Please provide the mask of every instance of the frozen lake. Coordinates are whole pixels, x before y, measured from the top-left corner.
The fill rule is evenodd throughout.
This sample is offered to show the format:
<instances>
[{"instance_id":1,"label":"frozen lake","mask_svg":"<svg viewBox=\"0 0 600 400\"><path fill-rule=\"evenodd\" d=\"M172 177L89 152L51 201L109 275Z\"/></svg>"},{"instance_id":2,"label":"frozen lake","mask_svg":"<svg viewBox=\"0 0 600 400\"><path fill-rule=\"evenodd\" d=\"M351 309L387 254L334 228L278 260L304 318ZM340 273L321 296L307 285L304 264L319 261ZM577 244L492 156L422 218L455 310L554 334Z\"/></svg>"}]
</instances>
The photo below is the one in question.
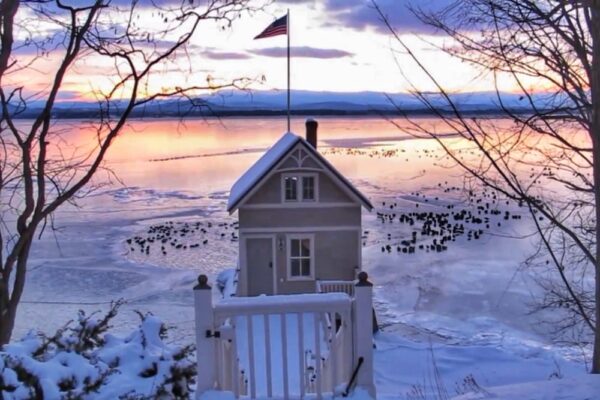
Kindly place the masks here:
<instances>
[{"instance_id":1,"label":"frozen lake","mask_svg":"<svg viewBox=\"0 0 600 400\"><path fill-rule=\"evenodd\" d=\"M460 171L451 166L433 140L411 138L385 120L374 118L319 118L319 150L377 206L372 213L363 212L363 266L375 284L375 301L379 319L385 330L381 337L379 359L397 366L377 371L378 384L405 393L427 374L430 347L436 348L450 387L469 373L475 374L481 384L500 384L547 378L559 364L563 373L585 370L578 350L552 346L538 315L529 315L529 307L539 290L521 264L535 244L525 211L490 192L478 191L469 196ZM80 208L68 206L56 214L57 231L48 231L34 244L25 294L18 317L15 338L36 327L51 332L75 316L78 309L105 309L111 301L124 297L129 303L120 313L117 329L124 329L138 322L133 310L151 311L173 326L172 340L193 342L192 287L199 272L208 274L212 282L219 271L235 266L238 244L235 238L235 217L226 214L227 192L235 180L279 138L286 126L284 118L236 118L220 120L135 120L112 146L107 165L119 179L100 173L98 182L111 178L111 183L80 202ZM399 215L417 212L444 212L467 211L480 217L464 221L464 231L442 251L429 250L433 240L419 233L415 253L404 252L402 240L410 240L414 231L421 231L422 221L399 221ZM189 238L189 244L202 243L199 247L161 251L152 247L148 255L126 242L136 237L144 237L152 227L169 223L178 226L197 224L207 230ZM77 149L85 149L92 134L83 121L61 121L57 126ZM293 119L292 131L304 135L304 119ZM531 368L526 375L514 367L528 361ZM422 118L419 122L436 128L437 120ZM489 202L485 211L475 207ZM447 141L459 140L449 135ZM499 209L500 214L487 213Z\"/></svg>"}]
</instances>

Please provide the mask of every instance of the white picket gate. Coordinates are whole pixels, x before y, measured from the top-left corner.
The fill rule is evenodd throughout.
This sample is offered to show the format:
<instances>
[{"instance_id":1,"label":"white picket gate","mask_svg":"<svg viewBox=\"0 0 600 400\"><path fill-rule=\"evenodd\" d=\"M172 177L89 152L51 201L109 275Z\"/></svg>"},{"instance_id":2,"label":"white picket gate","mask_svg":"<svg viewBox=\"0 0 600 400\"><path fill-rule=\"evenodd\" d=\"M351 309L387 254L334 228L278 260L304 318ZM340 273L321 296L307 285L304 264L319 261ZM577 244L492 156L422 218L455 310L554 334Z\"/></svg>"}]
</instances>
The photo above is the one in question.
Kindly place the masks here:
<instances>
[{"instance_id":1,"label":"white picket gate","mask_svg":"<svg viewBox=\"0 0 600 400\"><path fill-rule=\"evenodd\" d=\"M364 281L357 283L354 299L344 293L327 293L269 296L232 298L212 304L212 295L205 276L201 276L195 290L197 356L198 373L197 400L208 390L232 391L236 398L293 399L334 397L341 394L355 374L355 384L364 388L375 398L375 388L373 384L371 306L372 287L364 275Z\"/></svg>"}]
</instances>

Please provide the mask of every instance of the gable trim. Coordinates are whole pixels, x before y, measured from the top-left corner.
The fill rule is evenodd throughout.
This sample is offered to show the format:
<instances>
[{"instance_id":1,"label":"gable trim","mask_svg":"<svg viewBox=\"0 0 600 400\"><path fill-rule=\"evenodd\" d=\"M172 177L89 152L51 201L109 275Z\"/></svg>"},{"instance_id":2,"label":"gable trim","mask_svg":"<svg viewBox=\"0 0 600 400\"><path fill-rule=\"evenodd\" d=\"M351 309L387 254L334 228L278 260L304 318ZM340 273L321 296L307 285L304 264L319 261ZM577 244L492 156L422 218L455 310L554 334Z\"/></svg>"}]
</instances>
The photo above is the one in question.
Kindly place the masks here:
<instances>
[{"instance_id":1,"label":"gable trim","mask_svg":"<svg viewBox=\"0 0 600 400\"><path fill-rule=\"evenodd\" d=\"M309 144L301 137L297 135L297 141L272 164L271 168L264 173L256 182L253 187L248 189L244 194L240 196L237 202L232 205L228 209L229 214L233 214L238 209L244 205L248 199L260 189L264 182L276 173L283 172L277 170L286 159L290 153L297 150L299 146L302 146L318 165L322 168L321 172L329 176L340 189L357 203L362 205L370 212L373 208L371 202L350 183L343 175Z\"/></svg>"},{"instance_id":2,"label":"gable trim","mask_svg":"<svg viewBox=\"0 0 600 400\"><path fill-rule=\"evenodd\" d=\"M276 162L274 162L270 169L269 169L259 178L257 180L253 187L248 190L241 196L237 202L231 205L228 210L230 215L234 213L237 209L244 205L248 199L254 195L259 188L264 184L264 182L274 174L279 166L283 163L287 157L298 145L298 143L294 143L286 152L282 154ZM298 138L298 142L301 140Z\"/></svg>"},{"instance_id":3,"label":"gable trim","mask_svg":"<svg viewBox=\"0 0 600 400\"><path fill-rule=\"evenodd\" d=\"M358 204L362 204L368 211L372 211L373 207L369 200L361 193L331 164L311 146L305 143L302 143L313 156L314 160L321 166L322 172L329 176L345 194L354 199Z\"/></svg>"},{"instance_id":4,"label":"gable trim","mask_svg":"<svg viewBox=\"0 0 600 400\"><path fill-rule=\"evenodd\" d=\"M301 138L297 136L297 141L273 163L272 167L268 170L258 179L253 187L249 188L246 192L241 195L237 201L228 208L228 211L230 215L234 213L241 205L245 203L247 199L257 191L257 189L261 187L265 180L265 177L270 177L273 173L287 157L296 147L298 142L300 142Z\"/></svg>"}]
</instances>

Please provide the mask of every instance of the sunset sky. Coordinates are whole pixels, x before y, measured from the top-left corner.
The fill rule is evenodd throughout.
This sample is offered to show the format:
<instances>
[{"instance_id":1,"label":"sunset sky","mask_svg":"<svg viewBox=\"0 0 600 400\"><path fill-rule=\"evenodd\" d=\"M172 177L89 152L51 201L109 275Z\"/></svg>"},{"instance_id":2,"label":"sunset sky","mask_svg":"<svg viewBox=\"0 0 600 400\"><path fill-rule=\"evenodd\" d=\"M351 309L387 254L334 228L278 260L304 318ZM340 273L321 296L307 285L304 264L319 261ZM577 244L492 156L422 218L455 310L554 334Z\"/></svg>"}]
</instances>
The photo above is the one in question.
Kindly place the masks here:
<instances>
[{"instance_id":1,"label":"sunset sky","mask_svg":"<svg viewBox=\"0 0 600 400\"><path fill-rule=\"evenodd\" d=\"M406 92L410 87L400 70L421 89L432 90L432 86L406 55L396 52L396 64L393 48L397 46L379 19L369 0L278 0L264 9L251 15L246 14L229 28L223 30L212 21L203 22L191 41L188 54L179 58L180 65L185 65L185 69L167 67L152 84L172 87L205 82L207 75L224 82L242 76L254 78L266 77L263 83L253 83L252 87L259 90L286 89L285 35L259 40L252 39L275 19L285 14L289 7L291 18L292 67L292 89L344 92L365 91L388 92ZM435 46L447 44L449 39L421 23L405 6L415 0L380 0L380 4L405 41L448 90L462 92L493 90L490 76L480 76L473 68L439 51ZM115 78L112 63L90 55L75 66L65 81L61 100L93 99L93 90L110 88ZM48 88L47 78L55 69L62 48L58 45L57 50L44 57L27 75L29 89L43 91ZM150 26L160 20L152 8L142 10L141 19ZM439 7L448 4L449 0L420 0L417 5L424 8ZM501 82L501 89L509 91L514 89L509 82ZM19 74L10 78L16 81L23 79L26 75ZM26 19L27 10L23 9L22 18ZM114 15L115 22L124 16Z\"/></svg>"}]
</instances>

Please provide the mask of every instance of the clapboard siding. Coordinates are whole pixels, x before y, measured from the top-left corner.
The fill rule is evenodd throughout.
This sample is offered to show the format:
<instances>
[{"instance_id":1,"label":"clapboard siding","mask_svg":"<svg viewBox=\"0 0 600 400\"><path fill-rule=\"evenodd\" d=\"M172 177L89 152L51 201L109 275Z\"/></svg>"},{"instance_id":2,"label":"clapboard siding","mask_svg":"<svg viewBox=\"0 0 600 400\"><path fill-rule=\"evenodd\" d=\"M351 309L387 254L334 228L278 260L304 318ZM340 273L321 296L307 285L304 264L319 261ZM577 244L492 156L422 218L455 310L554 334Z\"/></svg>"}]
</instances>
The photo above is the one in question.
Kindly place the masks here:
<instances>
[{"instance_id":1,"label":"clapboard siding","mask_svg":"<svg viewBox=\"0 0 600 400\"><path fill-rule=\"evenodd\" d=\"M239 208L239 226L240 230L248 228L259 228L316 227L360 227L361 221L361 209L359 205L349 207L313 208L277 208L253 209Z\"/></svg>"}]
</instances>

